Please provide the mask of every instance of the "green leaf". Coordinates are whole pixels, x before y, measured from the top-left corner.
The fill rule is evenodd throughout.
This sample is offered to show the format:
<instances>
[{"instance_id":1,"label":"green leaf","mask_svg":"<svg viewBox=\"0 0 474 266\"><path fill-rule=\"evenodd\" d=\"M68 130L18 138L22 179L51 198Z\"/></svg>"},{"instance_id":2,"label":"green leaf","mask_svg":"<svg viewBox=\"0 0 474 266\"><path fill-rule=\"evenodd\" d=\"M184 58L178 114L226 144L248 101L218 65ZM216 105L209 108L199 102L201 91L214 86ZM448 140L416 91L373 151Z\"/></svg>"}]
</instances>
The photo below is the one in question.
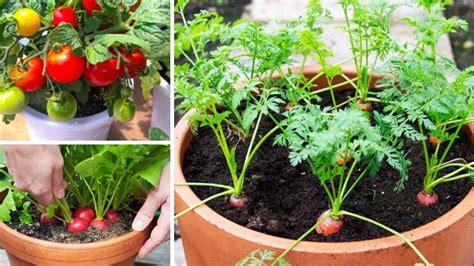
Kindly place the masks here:
<instances>
[{"instance_id":1,"label":"green leaf","mask_svg":"<svg viewBox=\"0 0 474 266\"><path fill-rule=\"evenodd\" d=\"M29 201L27 201L23 203L21 214L20 213L19 219L22 224L31 224L32 222L32 218L30 214L29 213L29 208L31 204L31 202Z\"/></svg>"},{"instance_id":2,"label":"green leaf","mask_svg":"<svg viewBox=\"0 0 474 266\"><path fill-rule=\"evenodd\" d=\"M170 157L169 151L170 151L168 146L159 146L160 149L156 151L151 158L152 162L148 161L146 162L150 162L146 167L136 174L142 178L155 187L158 186L162 171L165 166L169 163Z\"/></svg>"},{"instance_id":3,"label":"green leaf","mask_svg":"<svg viewBox=\"0 0 474 266\"><path fill-rule=\"evenodd\" d=\"M168 135L163 131L159 128L153 127L149 129L149 139L152 141L165 141L170 139Z\"/></svg>"},{"instance_id":4,"label":"green leaf","mask_svg":"<svg viewBox=\"0 0 474 266\"><path fill-rule=\"evenodd\" d=\"M50 42L63 44L66 43L70 45L73 50L74 54L81 56L85 55L84 54L82 43L81 39L78 32L73 28L71 24L67 23L63 23L51 31L48 35Z\"/></svg>"},{"instance_id":5,"label":"green leaf","mask_svg":"<svg viewBox=\"0 0 474 266\"><path fill-rule=\"evenodd\" d=\"M105 61L109 59L113 56L109 51L109 47L122 45L129 46L138 47L143 50L145 54L150 54L151 50L150 44L142 39L137 37L124 34L106 34L98 37L91 45L87 47L85 52L88 62L92 64L96 64Z\"/></svg>"},{"instance_id":6,"label":"green leaf","mask_svg":"<svg viewBox=\"0 0 474 266\"><path fill-rule=\"evenodd\" d=\"M159 72L158 71L155 66L151 65L152 66L149 66L145 74L140 76L141 84L142 89L144 98L147 99L151 97L152 92L155 87L160 85L161 81L161 77Z\"/></svg>"},{"instance_id":7,"label":"green leaf","mask_svg":"<svg viewBox=\"0 0 474 266\"><path fill-rule=\"evenodd\" d=\"M10 190L7 194L0 206L0 220L4 222L10 222L11 220L10 212L18 210L16 208L16 206L15 201L13 195L15 192Z\"/></svg>"}]
</instances>

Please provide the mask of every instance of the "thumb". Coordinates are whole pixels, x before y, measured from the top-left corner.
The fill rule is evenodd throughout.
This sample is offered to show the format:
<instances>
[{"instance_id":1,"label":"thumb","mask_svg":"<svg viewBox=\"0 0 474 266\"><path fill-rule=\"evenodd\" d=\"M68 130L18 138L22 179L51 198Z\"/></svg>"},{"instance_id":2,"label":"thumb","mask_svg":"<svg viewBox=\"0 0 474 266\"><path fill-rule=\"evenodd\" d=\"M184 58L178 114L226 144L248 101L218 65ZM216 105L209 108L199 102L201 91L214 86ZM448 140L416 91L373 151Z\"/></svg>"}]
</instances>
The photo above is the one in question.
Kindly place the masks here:
<instances>
[{"instance_id":1,"label":"thumb","mask_svg":"<svg viewBox=\"0 0 474 266\"><path fill-rule=\"evenodd\" d=\"M59 167L55 166L54 168L53 166L52 179L52 188L53 194L55 198L60 199L64 198L65 194L65 188L67 185L63 178L63 171L62 167Z\"/></svg>"},{"instance_id":2,"label":"thumb","mask_svg":"<svg viewBox=\"0 0 474 266\"><path fill-rule=\"evenodd\" d=\"M132 225L133 230L138 231L142 231L148 226L155 216L155 214L159 207L163 204L164 200L159 197L157 189L153 189L149 194L145 202L135 218Z\"/></svg>"}]
</instances>

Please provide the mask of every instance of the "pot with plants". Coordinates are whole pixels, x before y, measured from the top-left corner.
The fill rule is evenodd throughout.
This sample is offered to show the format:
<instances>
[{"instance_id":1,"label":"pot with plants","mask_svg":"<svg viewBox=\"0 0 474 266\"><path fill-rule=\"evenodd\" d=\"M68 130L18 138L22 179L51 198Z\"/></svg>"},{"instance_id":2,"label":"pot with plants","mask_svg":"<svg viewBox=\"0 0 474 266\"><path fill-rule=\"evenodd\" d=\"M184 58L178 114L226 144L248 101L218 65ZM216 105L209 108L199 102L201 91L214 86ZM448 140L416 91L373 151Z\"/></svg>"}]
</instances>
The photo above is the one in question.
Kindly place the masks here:
<instances>
[{"instance_id":1,"label":"pot with plants","mask_svg":"<svg viewBox=\"0 0 474 266\"><path fill-rule=\"evenodd\" d=\"M1 220L0 227L1 245L7 252L11 265L132 265L139 250L150 235L151 227L139 232L130 230L136 212L140 207L149 190L158 184L162 169L169 162L169 146L144 146L121 145L113 146L67 145L60 148L64 157L64 177L68 184L65 197L47 206L40 205L33 197L15 187L5 165L1 164L0 175L3 176L0 189L7 192L1 206Z\"/></svg>"},{"instance_id":2,"label":"pot with plants","mask_svg":"<svg viewBox=\"0 0 474 266\"><path fill-rule=\"evenodd\" d=\"M168 1L121 1L118 5L102 0L67 1L66 0L31 4L15 1L3 1L0 7L2 14L0 20L1 41L0 58L0 112L5 123L10 123L19 112L26 119L31 139L74 140L106 140L113 118L124 123L130 122L135 116L135 104L133 100L133 79L140 78L144 96L149 97L154 86L159 84L161 79L159 70L163 68L163 59L169 49L169 5Z\"/></svg>"},{"instance_id":3,"label":"pot with plants","mask_svg":"<svg viewBox=\"0 0 474 266\"><path fill-rule=\"evenodd\" d=\"M434 46L443 33L467 26L463 21L447 20L437 16L442 7L436 3L419 2L427 9L427 18L405 20L415 28L417 44L412 47L399 45L390 38L390 16L398 7L382 0L372 5L343 0L340 5L347 20L346 29L354 56L335 64L329 63L332 53L321 39L322 30L314 22L327 20L327 13L316 0L309 4L306 16L279 30L266 31L257 23L243 22L232 26L221 24L217 13L198 13L193 21L177 26L176 53L189 59L189 63L176 67L176 90L183 103L178 107L189 111L176 127L175 174L175 206L188 265L307 265L311 263L325 265L412 265L416 263L447 265L467 265L473 262L472 246L474 202L472 145L462 127L473 122L472 68L462 72L449 60L437 54ZM348 71L339 65L353 59L355 70ZM293 55L302 55L302 66L293 67ZM206 44L216 42L221 45L212 52L206 51ZM318 61L319 67L304 67L309 58ZM182 15L186 3L178 3L177 10ZM189 40L190 32L200 32L196 39ZM378 64L379 59L385 59L386 63Z\"/></svg>"}]
</instances>

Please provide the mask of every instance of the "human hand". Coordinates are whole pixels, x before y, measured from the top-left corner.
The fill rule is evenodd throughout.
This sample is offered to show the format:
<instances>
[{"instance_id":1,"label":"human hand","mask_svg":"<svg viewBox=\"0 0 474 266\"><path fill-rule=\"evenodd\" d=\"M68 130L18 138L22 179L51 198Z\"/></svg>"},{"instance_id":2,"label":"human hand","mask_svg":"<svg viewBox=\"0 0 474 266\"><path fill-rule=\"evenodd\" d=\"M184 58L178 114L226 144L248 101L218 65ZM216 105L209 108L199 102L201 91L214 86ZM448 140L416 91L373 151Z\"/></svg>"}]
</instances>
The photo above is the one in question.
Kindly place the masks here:
<instances>
[{"instance_id":1,"label":"human hand","mask_svg":"<svg viewBox=\"0 0 474 266\"><path fill-rule=\"evenodd\" d=\"M156 211L161 207L161 214L156 225L151 233L150 237L141 248L138 254L138 258L143 258L157 247L170 238L170 213L169 190L170 168L169 164L164 167L160 180L159 186L155 189L151 190L144 204L136 216L132 225L133 230L138 231L143 231L154 219Z\"/></svg>"},{"instance_id":2,"label":"human hand","mask_svg":"<svg viewBox=\"0 0 474 266\"><path fill-rule=\"evenodd\" d=\"M63 158L61 154L59 146L55 145L4 145L3 149L5 153L6 161L9 171L13 178L15 186L35 197L38 202L43 205L48 205L53 203L55 199L60 199L64 197L67 184L63 178Z\"/></svg>"}]
</instances>

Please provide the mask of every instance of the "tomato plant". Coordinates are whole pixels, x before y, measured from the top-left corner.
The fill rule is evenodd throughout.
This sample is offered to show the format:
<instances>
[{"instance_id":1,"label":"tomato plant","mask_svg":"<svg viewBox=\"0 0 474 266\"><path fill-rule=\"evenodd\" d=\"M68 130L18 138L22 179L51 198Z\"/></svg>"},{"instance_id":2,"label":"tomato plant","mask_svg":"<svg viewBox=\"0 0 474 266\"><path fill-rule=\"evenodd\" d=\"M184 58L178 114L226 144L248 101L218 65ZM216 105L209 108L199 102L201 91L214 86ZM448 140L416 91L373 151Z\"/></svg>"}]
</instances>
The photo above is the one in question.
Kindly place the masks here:
<instances>
[{"instance_id":1,"label":"tomato plant","mask_svg":"<svg viewBox=\"0 0 474 266\"><path fill-rule=\"evenodd\" d=\"M78 25L78 20L75 10L71 7L59 7L54 10L52 23L54 27L58 27L61 23L68 23L72 25L75 29Z\"/></svg>"},{"instance_id":2,"label":"tomato plant","mask_svg":"<svg viewBox=\"0 0 474 266\"><path fill-rule=\"evenodd\" d=\"M54 96L49 99L47 105L47 112L49 117L54 121L60 122L64 122L70 120L75 117L77 110L77 101L71 93L67 92L61 92L60 96Z\"/></svg>"},{"instance_id":3,"label":"tomato plant","mask_svg":"<svg viewBox=\"0 0 474 266\"><path fill-rule=\"evenodd\" d=\"M96 11L102 11L102 9L100 5L95 1L97 0L83 0L83 5L85 9L89 15L93 15L93 12Z\"/></svg>"},{"instance_id":4,"label":"tomato plant","mask_svg":"<svg viewBox=\"0 0 474 266\"><path fill-rule=\"evenodd\" d=\"M11 74L12 80L16 86L22 89L26 92L33 92L41 88L45 85L46 81L46 77L43 73L44 64L43 60L38 57L29 59L25 59L26 65L20 60L12 69Z\"/></svg>"},{"instance_id":5,"label":"tomato plant","mask_svg":"<svg viewBox=\"0 0 474 266\"><path fill-rule=\"evenodd\" d=\"M27 98L26 94L19 88L14 86L4 89L0 90L0 114L5 115L13 115L22 111L26 104Z\"/></svg>"}]
</instances>

